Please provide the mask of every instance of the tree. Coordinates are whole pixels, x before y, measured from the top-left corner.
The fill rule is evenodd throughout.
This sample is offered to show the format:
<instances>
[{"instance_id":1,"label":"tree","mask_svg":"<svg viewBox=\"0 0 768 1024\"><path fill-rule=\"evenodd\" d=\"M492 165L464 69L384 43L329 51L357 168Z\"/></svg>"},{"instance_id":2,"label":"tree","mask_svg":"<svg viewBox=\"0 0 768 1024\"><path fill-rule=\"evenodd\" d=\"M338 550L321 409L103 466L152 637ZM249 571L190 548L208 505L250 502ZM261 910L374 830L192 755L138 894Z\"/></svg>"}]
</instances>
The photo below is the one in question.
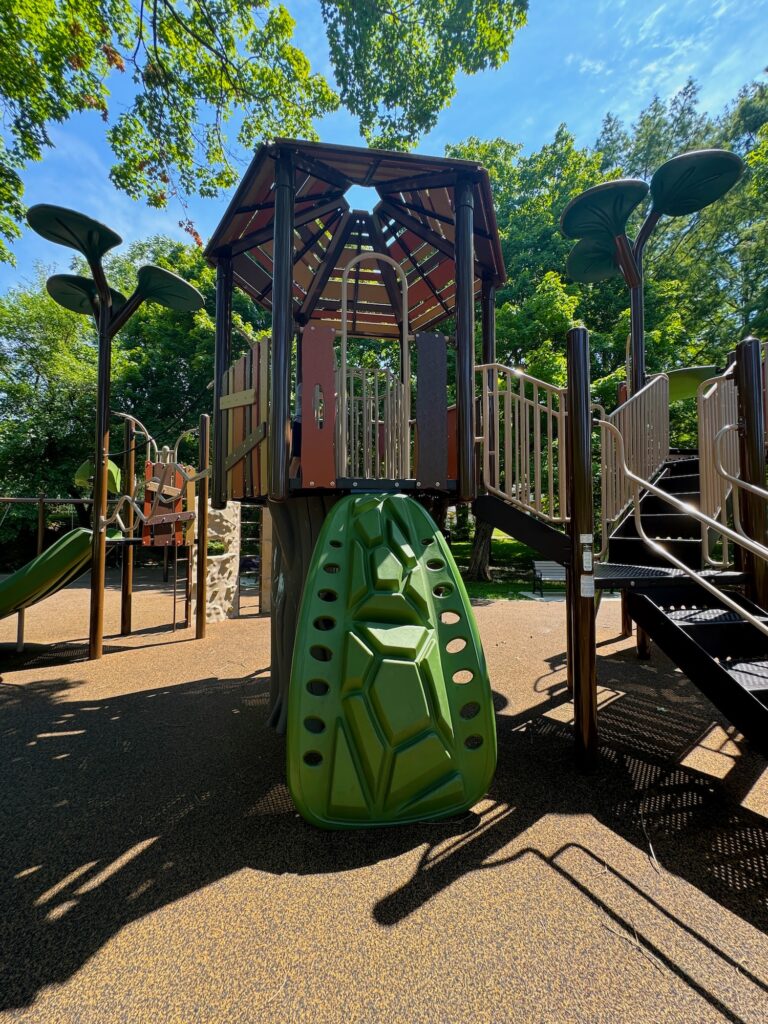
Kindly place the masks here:
<instances>
[{"instance_id":1,"label":"tree","mask_svg":"<svg viewBox=\"0 0 768 1024\"><path fill-rule=\"evenodd\" d=\"M162 208L172 196L213 196L237 182L237 152L251 151L258 142L273 136L316 137L314 121L338 107L339 97L322 75L312 73L308 59L291 41L295 23L285 8L272 0L123 0L39 0L0 0L0 103L4 112L0 137L0 259L7 260L22 215L23 169L52 145L49 128L78 112L92 111L101 117L116 161L110 174L115 185L132 197ZM359 117L365 138L408 148L430 127L453 96L455 75L498 66L506 59L516 29L524 24L528 0L322 0L321 8L328 32L332 63L344 103ZM120 75L130 79L128 107L113 117L112 88Z\"/></svg>"}]
</instances>

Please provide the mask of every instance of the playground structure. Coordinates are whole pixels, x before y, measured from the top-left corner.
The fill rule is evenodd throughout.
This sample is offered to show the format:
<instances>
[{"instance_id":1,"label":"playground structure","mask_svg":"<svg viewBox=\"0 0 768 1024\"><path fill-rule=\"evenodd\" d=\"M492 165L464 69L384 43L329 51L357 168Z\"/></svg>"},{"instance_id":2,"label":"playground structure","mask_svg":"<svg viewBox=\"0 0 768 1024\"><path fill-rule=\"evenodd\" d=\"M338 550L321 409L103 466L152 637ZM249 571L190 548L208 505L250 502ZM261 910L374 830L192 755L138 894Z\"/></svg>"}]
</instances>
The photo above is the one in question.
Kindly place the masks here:
<instances>
[{"instance_id":1,"label":"playground structure","mask_svg":"<svg viewBox=\"0 0 768 1024\"><path fill-rule=\"evenodd\" d=\"M136 290L127 298L109 286L102 263L104 255L123 240L111 229L79 212L43 203L29 208L26 220L40 236L79 252L87 261L93 278L67 274L53 275L46 283L50 296L63 307L94 318L98 335L98 362L92 528L66 535L1 584L0 615L19 614L17 647L23 647L25 609L59 589L91 566L91 594L89 636L89 658L96 659L102 655L105 572L108 527L115 523L121 534L109 542L126 544L121 593L121 632L125 635L131 632L131 613L134 533L136 519L142 524L141 544L173 548L176 557L180 546L191 543L195 482L200 481L198 508L198 593L197 636L202 637L205 631L205 605L209 455L208 417L200 418L200 463L197 473L178 463L177 447L159 452L155 441L133 416L125 415L124 481L128 481L128 491L121 495L112 514L108 516L111 355L111 340L145 300L182 312L200 308L204 300L198 291L178 276L162 268L149 265L138 269ZM145 436L148 454L154 453L154 461L147 460L144 508L137 503L135 465L137 432ZM187 582L186 618L189 610L189 578ZM174 629L176 591L174 584Z\"/></svg>"},{"instance_id":2,"label":"playground structure","mask_svg":"<svg viewBox=\"0 0 768 1024\"><path fill-rule=\"evenodd\" d=\"M381 821L380 776L370 766L371 750L395 751L391 712L375 701L381 664L393 659L388 642L374 636L378 622L396 633L405 620L392 613L421 566L397 556L372 610L361 600L354 553L371 531L376 571L398 547L381 525L388 494L414 497L439 519L448 503L471 502L476 515L567 567L568 679L573 694L576 747L581 764L593 763L597 750L594 624L596 597L604 587L622 591L625 631L636 621L641 655L652 635L746 734L761 744L768 707L767 689L745 686L711 646L685 657L671 626L696 645L705 631L725 642L743 636L747 656L765 647L767 594L758 597L768 549L756 504L766 498L762 419L765 379L752 339L744 342L724 375L707 366L646 378L643 334L642 251L660 217L689 214L718 199L742 174L738 157L718 151L682 155L658 170L650 185L653 205L634 244L626 237L627 218L649 192L646 182L608 182L575 199L563 217L565 233L581 239L568 262L571 276L593 281L622 272L631 290L631 397L608 417L590 402L588 334L580 327L568 334L568 386L560 389L495 361L494 291L505 278L487 175L476 163L281 140L259 149L205 252L217 270L217 296L213 499L268 504L275 533L272 624L272 724L288 729L289 773L294 798L308 819L335 826ZM273 314L272 338L230 367L232 292L236 284ZM412 707L400 754L435 733L440 699L452 700L456 660L441 640L441 681L413 682L427 694L430 726ZM669 401L694 395L698 384L699 453L685 460L669 450ZM337 556L328 549L336 520L355 513L360 494L370 506L375 524L336 538ZM600 433L603 541L595 546L592 445L594 431ZM369 630L363 670L338 640L337 608L347 631ZM372 211L350 210L343 196L352 184L375 188L379 200ZM381 358L350 362L350 339L380 345ZM736 400L759 425L736 444ZM448 409L446 352L455 346L456 402ZM475 365L474 304L479 297L482 315L481 362ZM389 795L388 820L407 820L410 809ZM704 678L718 659L728 683L712 688ZM395 654L402 673L419 659L405 644ZM434 330L451 315L456 319L455 340ZM440 637L439 604L425 627L430 637ZM690 559L679 558L678 536L697 545ZM728 558L728 544L745 553L734 569ZM485 709L491 694L481 688L476 702ZM313 782L316 803L307 805L308 778Z\"/></svg>"}]
</instances>

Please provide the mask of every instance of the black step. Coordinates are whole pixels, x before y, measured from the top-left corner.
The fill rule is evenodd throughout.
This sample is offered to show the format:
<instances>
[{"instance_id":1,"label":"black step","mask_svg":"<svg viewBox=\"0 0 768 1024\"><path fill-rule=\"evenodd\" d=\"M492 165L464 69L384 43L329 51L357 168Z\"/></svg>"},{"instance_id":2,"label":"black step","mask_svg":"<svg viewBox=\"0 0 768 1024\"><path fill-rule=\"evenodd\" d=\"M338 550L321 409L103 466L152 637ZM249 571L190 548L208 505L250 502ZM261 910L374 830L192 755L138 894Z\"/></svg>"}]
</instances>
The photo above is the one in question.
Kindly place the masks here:
<instances>
[{"instance_id":1,"label":"black step","mask_svg":"<svg viewBox=\"0 0 768 1024\"><path fill-rule=\"evenodd\" d=\"M627 608L633 620L646 631L670 659L678 665L709 700L765 755L768 751L768 638L750 623L735 621L729 608L704 591L692 600L689 596L672 603L664 591L639 593L630 590L627 594ZM728 595L763 620L765 613L739 595ZM730 645L730 649L713 658L713 647Z\"/></svg>"},{"instance_id":2,"label":"black step","mask_svg":"<svg viewBox=\"0 0 768 1024\"><path fill-rule=\"evenodd\" d=\"M666 501L662 498L652 494L645 494L641 499L641 512L644 514L666 514L678 512L677 510L670 502ZM697 490L674 494L674 498L678 500L686 503L697 509L700 507L700 495L698 489Z\"/></svg>"},{"instance_id":3,"label":"black step","mask_svg":"<svg viewBox=\"0 0 768 1024\"><path fill-rule=\"evenodd\" d=\"M647 535L653 539L701 539L701 525L695 518L681 513L661 514L650 514L642 513L642 525ZM622 522L615 532L614 536L631 537L638 537L636 521L634 514L630 514Z\"/></svg>"},{"instance_id":4,"label":"black step","mask_svg":"<svg viewBox=\"0 0 768 1024\"><path fill-rule=\"evenodd\" d=\"M699 457L698 455L690 457L671 460L664 465L665 472L675 475L680 475L693 474L698 475L699 471Z\"/></svg>"},{"instance_id":5,"label":"black step","mask_svg":"<svg viewBox=\"0 0 768 1024\"><path fill-rule=\"evenodd\" d=\"M661 554L650 548L642 538L614 536L609 539L609 560L615 562L649 566L670 566L673 564ZM702 561L701 552L701 538L693 539L661 540L660 545L685 565L694 569L700 569Z\"/></svg>"},{"instance_id":6,"label":"black step","mask_svg":"<svg viewBox=\"0 0 768 1024\"><path fill-rule=\"evenodd\" d=\"M694 474L674 474L666 472L656 480L656 486L660 489L668 493L677 495L683 493L698 492L700 488L700 478L698 473Z\"/></svg>"}]
</instances>

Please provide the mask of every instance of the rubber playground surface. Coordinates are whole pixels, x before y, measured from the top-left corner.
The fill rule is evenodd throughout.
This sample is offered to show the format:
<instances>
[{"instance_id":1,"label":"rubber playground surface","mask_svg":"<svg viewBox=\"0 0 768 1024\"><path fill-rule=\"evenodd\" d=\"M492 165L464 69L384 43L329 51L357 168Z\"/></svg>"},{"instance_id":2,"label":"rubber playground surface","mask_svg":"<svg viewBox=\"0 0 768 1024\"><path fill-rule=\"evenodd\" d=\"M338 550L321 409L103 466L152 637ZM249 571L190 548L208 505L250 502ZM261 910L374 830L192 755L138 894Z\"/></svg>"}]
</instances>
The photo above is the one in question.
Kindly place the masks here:
<instances>
[{"instance_id":1,"label":"rubber playground surface","mask_svg":"<svg viewBox=\"0 0 768 1024\"><path fill-rule=\"evenodd\" d=\"M209 626L206 640L194 643L191 630L170 631L171 597L156 586L136 587L133 638L118 637L119 587L113 578L107 599L104 660L85 662L88 590L82 582L29 610L25 659L13 655L15 618L0 621L0 823L3 883L0 887L0 1020L89 1024L119 1022L564 1022L764 1022L768 1017L768 769L657 649L648 664L636 661L632 642L619 639L619 603L605 600L597 622L602 764L589 778L574 771L564 680L565 605L557 602L491 602L474 607L496 696L499 765L489 796L460 820L358 832L322 832L297 817L285 786L284 741L265 727L269 671L269 623L244 601L244 618Z\"/></svg>"}]
</instances>

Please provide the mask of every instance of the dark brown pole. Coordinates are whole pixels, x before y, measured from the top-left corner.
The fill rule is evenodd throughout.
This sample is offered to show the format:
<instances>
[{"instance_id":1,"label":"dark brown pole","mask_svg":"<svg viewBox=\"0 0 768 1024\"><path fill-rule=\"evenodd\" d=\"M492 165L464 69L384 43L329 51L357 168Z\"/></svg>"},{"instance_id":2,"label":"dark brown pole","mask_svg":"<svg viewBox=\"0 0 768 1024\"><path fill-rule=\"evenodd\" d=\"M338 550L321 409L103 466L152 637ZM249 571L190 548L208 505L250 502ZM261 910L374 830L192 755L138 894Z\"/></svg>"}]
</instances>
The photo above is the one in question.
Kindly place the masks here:
<instances>
[{"instance_id":1,"label":"dark brown pole","mask_svg":"<svg viewBox=\"0 0 768 1024\"><path fill-rule=\"evenodd\" d=\"M133 540L134 520L134 510L132 505L128 504L125 517L127 531L123 547L121 587L121 635L130 635L132 630L132 603L134 556ZM136 447L135 422L129 419L125 421L124 430L123 491L135 498L135 469Z\"/></svg>"},{"instance_id":2,"label":"dark brown pole","mask_svg":"<svg viewBox=\"0 0 768 1024\"><path fill-rule=\"evenodd\" d=\"M45 495L41 494L38 501L38 513L37 536L37 555L41 554L44 548L45 525L46 521L45 510Z\"/></svg>"},{"instance_id":3,"label":"dark brown pole","mask_svg":"<svg viewBox=\"0 0 768 1024\"><path fill-rule=\"evenodd\" d=\"M458 499L466 501L473 499L475 488L474 457L475 424L474 419L474 268L473 233L474 192L472 182L462 178L455 184L455 202L456 344L457 442L458 452Z\"/></svg>"},{"instance_id":4,"label":"dark brown pole","mask_svg":"<svg viewBox=\"0 0 768 1024\"><path fill-rule=\"evenodd\" d=\"M89 657L92 661L101 658L103 651L103 630L106 550L106 530L101 528L101 520L107 514L109 435L109 417L111 362L110 306L106 300L99 304L98 323L99 346L98 353L96 435L94 469L93 520L89 638Z\"/></svg>"},{"instance_id":5,"label":"dark brown pole","mask_svg":"<svg viewBox=\"0 0 768 1024\"><path fill-rule=\"evenodd\" d=\"M220 410L223 376L229 368L231 360L233 271L231 256L220 258L217 265L216 288L216 314L214 360L214 394L213 401L214 449L212 503L214 508L223 509L226 505L226 473L225 469L226 447L226 412Z\"/></svg>"},{"instance_id":6,"label":"dark brown pole","mask_svg":"<svg viewBox=\"0 0 768 1024\"><path fill-rule=\"evenodd\" d=\"M275 210L274 214L272 339L268 441L268 454L269 498L273 501L284 501L288 495L288 476L290 456L290 393L291 355L293 331L292 302L294 217L294 183L293 154L287 150L279 150L276 161Z\"/></svg>"},{"instance_id":7,"label":"dark brown pole","mask_svg":"<svg viewBox=\"0 0 768 1024\"><path fill-rule=\"evenodd\" d=\"M568 448L570 459L568 479L569 485L571 560L568 582L571 591L569 635L572 645L571 656L577 761L583 769L591 766L597 755L597 715L595 657L595 614L593 562L594 525L591 435L589 344L588 332L583 328L574 328L568 332L568 350L567 429L570 433Z\"/></svg>"},{"instance_id":8,"label":"dark brown pole","mask_svg":"<svg viewBox=\"0 0 768 1024\"><path fill-rule=\"evenodd\" d=\"M762 488L766 487L765 425L763 402L760 340L749 336L736 347L736 379L738 394L741 478L746 482ZM747 536L765 546L767 540L765 504L761 498L739 488L738 499L742 524ZM744 566L750 577L747 587L748 596L764 609L768 609L768 564L744 549Z\"/></svg>"},{"instance_id":9,"label":"dark brown pole","mask_svg":"<svg viewBox=\"0 0 768 1024\"><path fill-rule=\"evenodd\" d=\"M196 572L197 576L196 625L196 639L205 638L206 629L207 587L208 510L209 492L209 476L201 478L198 487L197 522L197 559ZM204 414L200 417L199 432L199 473L209 468L209 448L210 418Z\"/></svg>"}]
</instances>

